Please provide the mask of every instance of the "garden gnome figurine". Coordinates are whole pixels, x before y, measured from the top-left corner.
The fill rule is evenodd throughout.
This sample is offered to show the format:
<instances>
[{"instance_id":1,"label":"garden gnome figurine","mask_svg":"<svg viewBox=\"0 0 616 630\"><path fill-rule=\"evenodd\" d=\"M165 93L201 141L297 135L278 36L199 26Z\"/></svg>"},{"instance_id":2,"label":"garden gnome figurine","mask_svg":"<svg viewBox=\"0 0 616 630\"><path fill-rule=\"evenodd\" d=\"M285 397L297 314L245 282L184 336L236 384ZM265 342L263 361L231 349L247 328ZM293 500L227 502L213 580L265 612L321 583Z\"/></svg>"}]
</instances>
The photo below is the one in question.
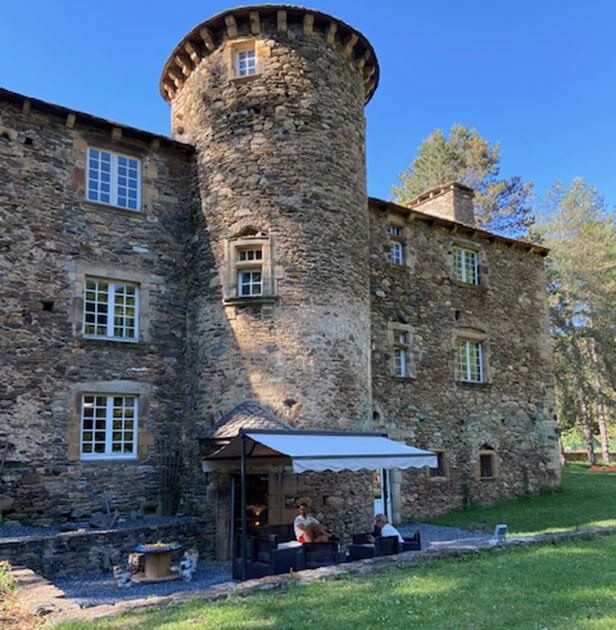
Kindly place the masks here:
<instances>
[{"instance_id":1,"label":"garden gnome figurine","mask_svg":"<svg viewBox=\"0 0 616 630\"><path fill-rule=\"evenodd\" d=\"M130 567L121 565L114 565L112 570L114 579L117 587L121 589L124 589L132 586L131 575Z\"/></svg>"},{"instance_id":2,"label":"garden gnome figurine","mask_svg":"<svg viewBox=\"0 0 616 630\"><path fill-rule=\"evenodd\" d=\"M180 567L183 581L191 581L192 577L197 565L199 556L199 552L194 549L188 549L184 554L180 563Z\"/></svg>"}]
</instances>

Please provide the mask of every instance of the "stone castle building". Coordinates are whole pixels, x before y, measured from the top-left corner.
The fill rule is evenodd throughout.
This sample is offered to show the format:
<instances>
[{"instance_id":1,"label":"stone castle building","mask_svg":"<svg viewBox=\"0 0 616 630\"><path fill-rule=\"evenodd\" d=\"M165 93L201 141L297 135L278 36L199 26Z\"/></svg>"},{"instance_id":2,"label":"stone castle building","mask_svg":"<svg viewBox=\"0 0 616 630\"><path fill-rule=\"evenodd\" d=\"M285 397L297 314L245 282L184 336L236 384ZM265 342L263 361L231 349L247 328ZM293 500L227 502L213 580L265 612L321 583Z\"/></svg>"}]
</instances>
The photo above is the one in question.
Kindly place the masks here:
<instances>
[{"instance_id":1,"label":"stone castle building","mask_svg":"<svg viewBox=\"0 0 616 630\"><path fill-rule=\"evenodd\" d=\"M391 472L389 489L395 521L441 512L472 500L487 502L559 482L544 268L545 248L479 230L473 220L472 190L455 182L426 192L405 207L366 196L364 106L376 89L379 73L375 52L364 36L338 19L307 8L266 5L225 11L195 28L178 45L163 68L160 91L171 107L172 139L4 90L0 91L0 242L2 361L0 400L0 509L7 521L75 520L103 510L103 491L121 513L156 511L165 500L180 499L180 510L210 516L221 556L232 524L234 473L202 473L202 453L246 426L386 431L391 438L438 453L438 468ZM373 506L372 473L290 473L282 468L261 474L254 485L271 523L291 518L297 496L308 495L333 528L347 532L370 522Z\"/></svg>"}]
</instances>

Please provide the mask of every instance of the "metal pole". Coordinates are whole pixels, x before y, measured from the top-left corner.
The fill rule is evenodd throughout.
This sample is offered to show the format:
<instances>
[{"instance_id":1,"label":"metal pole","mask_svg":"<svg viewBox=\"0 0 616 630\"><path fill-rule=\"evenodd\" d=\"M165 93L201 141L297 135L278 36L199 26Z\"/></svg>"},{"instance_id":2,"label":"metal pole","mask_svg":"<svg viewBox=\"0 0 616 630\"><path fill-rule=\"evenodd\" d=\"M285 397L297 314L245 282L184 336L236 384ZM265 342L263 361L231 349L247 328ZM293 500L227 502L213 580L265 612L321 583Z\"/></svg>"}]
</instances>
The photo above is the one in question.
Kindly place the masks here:
<instances>
[{"instance_id":1,"label":"metal pole","mask_svg":"<svg viewBox=\"0 0 616 630\"><path fill-rule=\"evenodd\" d=\"M385 517L388 518L388 488L387 469L383 468L382 467L381 472L382 489L383 503L383 509Z\"/></svg>"},{"instance_id":2,"label":"metal pole","mask_svg":"<svg viewBox=\"0 0 616 630\"><path fill-rule=\"evenodd\" d=\"M247 518L246 473L246 436L242 432L241 439L241 496L242 530L242 568L241 573L242 577L242 581L246 580L247 572Z\"/></svg>"}]
</instances>

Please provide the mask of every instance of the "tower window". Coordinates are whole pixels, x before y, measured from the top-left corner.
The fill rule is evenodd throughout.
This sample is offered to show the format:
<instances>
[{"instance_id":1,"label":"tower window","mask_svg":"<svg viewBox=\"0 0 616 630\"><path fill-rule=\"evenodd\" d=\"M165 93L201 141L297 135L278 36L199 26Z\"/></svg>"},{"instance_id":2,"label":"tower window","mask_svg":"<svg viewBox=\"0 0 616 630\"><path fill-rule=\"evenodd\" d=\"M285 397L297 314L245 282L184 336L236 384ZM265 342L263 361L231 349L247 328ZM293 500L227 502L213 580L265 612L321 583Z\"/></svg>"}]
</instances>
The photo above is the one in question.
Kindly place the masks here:
<instances>
[{"instance_id":1,"label":"tower window","mask_svg":"<svg viewBox=\"0 0 616 630\"><path fill-rule=\"evenodd\" d=\"M238 272L238 295L242 297L253 296L258 296L262 295L262 274L260 270L242 270Z\"/></svg>"},{"instance_id":2,"label":"tower window","mask_svg":"<svg viewBox=\"0 0 616 630\"><path fill-rule=\"evenodd\" d=\"M389 223L389 243L390 261L392 265L402 266L406 264L405 250L403 241L404 231L403 227L393 223Z\"/></svg>"},{"instance_id":3,"label":"tower window","mask_svg":"<svg viewBox=\"0 0 616 630\"><path fill-rule=\"evenodd\" d=\"M236 53L236 72L237 76L247 76L256 74L256 52L254 48L246 50L241 50Z\"/></svg>"}]
</instances>

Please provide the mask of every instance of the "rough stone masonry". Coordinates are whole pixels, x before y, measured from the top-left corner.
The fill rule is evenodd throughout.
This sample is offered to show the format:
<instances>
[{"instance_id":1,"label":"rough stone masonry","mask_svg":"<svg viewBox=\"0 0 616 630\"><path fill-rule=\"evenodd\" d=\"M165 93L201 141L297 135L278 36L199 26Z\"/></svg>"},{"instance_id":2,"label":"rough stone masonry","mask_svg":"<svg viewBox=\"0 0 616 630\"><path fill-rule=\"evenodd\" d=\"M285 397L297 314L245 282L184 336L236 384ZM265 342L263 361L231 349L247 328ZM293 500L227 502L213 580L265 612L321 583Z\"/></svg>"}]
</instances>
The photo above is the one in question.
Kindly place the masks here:
<instances>
[{"instance_id":1,"label":"rough stone masonry","mask_svg":"<svg viewBox=\"0 0 616 630\"><path fill-rule=\"evenodd\" d=\"M246 400L256 400L290 426L304 429L385 430L395 439L439 452L439 469L390 474L393 519L438 513L472 500L489 501L559 483L552 374L543 265L546 249L476 229L472 216L472 191L454 183L427 192L405 207L366 197L364 104L372 97L380 75L375 53L365 37L342 21L316 11L280 4L227 10L194 28L178 45L163 68L160 91L171 106L173 140L8 91L0 91L0 246L2 355L0 397L0 511L7 522L76 520L104 510L104 490L114 510L147 512L159 509L166 489L161 467L169 443L182 453L181 479L173 489L184 510L212 519L218 541L228 540L232 474L201 473L201 442L224 414ZM288 520L297 496L309 495L332 528L346 535L369 526L373 507L371 474L308 475L298 480L286 469L268 470L270 520ZM139 292L138 339L118 337L127 316L118 296L113 313L101 297L97 308L114 326L96 334L88 332L85 303L92 280ZM92 200L92 182L104 172L92 150L111 155L113 191L124 187L121 157L138 161L138 206ZM470 340L482 355L481 379L470 381L459 378L459 339ZM453 250L469 251L479 279L476 283L458 281ZM88 456L88 406L97 402L98 457ZM125 397L138 401L136 427L126 420Z\"/></svg>"}]
</instances>

